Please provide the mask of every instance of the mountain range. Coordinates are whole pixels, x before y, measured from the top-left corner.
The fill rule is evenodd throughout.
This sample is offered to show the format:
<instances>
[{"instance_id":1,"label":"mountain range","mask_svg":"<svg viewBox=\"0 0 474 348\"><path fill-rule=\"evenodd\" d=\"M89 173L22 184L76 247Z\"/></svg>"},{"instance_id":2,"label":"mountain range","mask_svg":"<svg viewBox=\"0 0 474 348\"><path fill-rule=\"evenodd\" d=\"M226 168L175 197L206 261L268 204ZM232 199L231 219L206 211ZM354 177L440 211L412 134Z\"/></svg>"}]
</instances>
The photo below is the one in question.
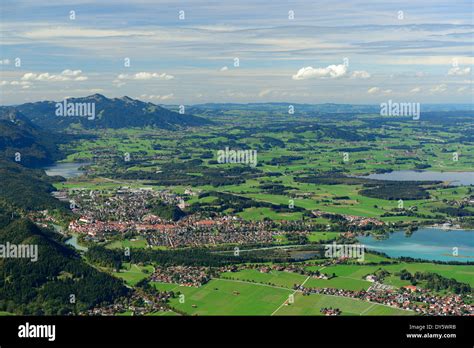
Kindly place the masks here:
<instances>
[{"instance_id":1,"label":"mountain range","mask_svg":"<svg viewBox=\"0 0 474 348\"><path fill-rule=\"evenodd\" d=\"M63 102L49 101L43 101L23 104L10 107L0 107L0 111L6 108L13 108L21 113L36 125L44 129L59 131L72 126L80 126L85 129L108 128L155 127L165 129L175 129L181 127L190 127L207 125L213 123L206 119L188 114L182 114L151 103L138 100L126 96L119 98L108 98L100 94L95 94L90 96L78 98L70 98L66 100L68 104L89 106L93 105L94 111L94 117L87 117L83 115L75 114L70 116L64 115L58 115L58 109Z\"/></svg>"},{"instance_id":2,"label":"mountain range","mask_svg":"<svg viewBox=\"0 0 474 348\"><path fill-rule=\"evenodd\" d=\"M4 158L8 160L15 161L28 167L36 167L48 165L58 159L60 155L56 143L60 142L60 136L44 130L36 125L15 108L2 108L0 111L0 158Z\"/></svg>"}]
</instances>

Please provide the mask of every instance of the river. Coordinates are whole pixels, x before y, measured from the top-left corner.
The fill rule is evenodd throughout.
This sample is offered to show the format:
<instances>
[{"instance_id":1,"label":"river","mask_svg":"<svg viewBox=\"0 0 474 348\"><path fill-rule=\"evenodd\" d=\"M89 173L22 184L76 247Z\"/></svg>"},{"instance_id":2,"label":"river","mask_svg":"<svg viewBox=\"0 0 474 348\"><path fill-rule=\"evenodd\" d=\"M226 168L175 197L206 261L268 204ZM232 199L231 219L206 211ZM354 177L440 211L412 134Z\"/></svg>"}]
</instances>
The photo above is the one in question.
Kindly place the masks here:
<instances>
[{"instance_id":1,"label":"river","mask_svg":"<svg viewBox=\"0 0 474 348\"><path fill-rule=\"evenodd\" d=\"M82 251L86 251L89 249L86 247L82 246L78 244L78 239L77 235L72 235L72 237L66 240L65 243L66 244L73 246L76 250Z\"/></svg>"}]
</instances>

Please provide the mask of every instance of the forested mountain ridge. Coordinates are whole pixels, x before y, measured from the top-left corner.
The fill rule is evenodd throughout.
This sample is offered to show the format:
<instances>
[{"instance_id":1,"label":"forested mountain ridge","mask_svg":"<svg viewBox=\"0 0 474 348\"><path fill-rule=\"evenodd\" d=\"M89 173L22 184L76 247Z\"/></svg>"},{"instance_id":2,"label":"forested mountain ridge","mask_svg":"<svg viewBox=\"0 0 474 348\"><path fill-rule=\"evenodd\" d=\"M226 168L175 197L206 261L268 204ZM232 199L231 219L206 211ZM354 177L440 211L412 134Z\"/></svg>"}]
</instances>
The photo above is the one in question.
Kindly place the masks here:
<instances>
[{"instance_id":1,"label":"forested mountain ridge","mask_svg":"<svg viewBox=\"0 0 474 348\"><path fill-rule=\"evenodd\" d=\"M58 150L56 143L60 139L57 135L47 132L36 126L20 112L13 108L2 108L0 111L0 158L3 157L8 160L17 162L28 167L35 167L44 166L52 163L61 156Z\"/></svg>"},{"instance_id":2,"label":"forested mountain ridge","mask_svg":"<svg viewBox=\"0 0 474 348\"><path fill-rule=\"evenodd\" d=\"M65 210L65 204L57 200L50 194L54 189L52 182L53 178L46 175L42 170L26 168L14 162L3 160L0 157L0 201L4 202L14 209L31 210L58 209ZM54 179L58 182L58 176Z\"/></svg>"},{"instance_id":3,"label":"forested mountain ridge","mask_svg":"<svg viewBox=\"0 0 474 348\"><path fill-rule=\"evenodd\" d=\"M0 258L0 311L6 311L18 314L45 315L61 315L85 310L103 302L111 302L117 297L127 294L128 290L121 281L101 272L86 264L70 249L57 241L58 235L40 228L26 219L18 219L0 229L0 244L16 244L37 245L37 261L26 258ZM73 294L75 302L71 300Z\"/></svg>"},{"instance_id":4,"label":"forested mountain ridge","mask_svg":"<svg viewBox=\"0 0 474 348\"><path fill-rule=\"evenodd\" d=\"M87 129L102 128L153 127L168 129L174 129L178 127L186 127L199 126L211 124L210 120L188 114L182 114L148 102L145 102L127 97L117 98L108 98L99 94L95 94L90 96L79 98L69 98L66 103L89 103L90 106L94 105L94 117L74 116L59 116L56 114L57 102L53 101L44 101L24 104L15 106L15 109L21 112L35 124L45 129L56 130L63 130L75 124Z\"/></svg>"}]
</instances>

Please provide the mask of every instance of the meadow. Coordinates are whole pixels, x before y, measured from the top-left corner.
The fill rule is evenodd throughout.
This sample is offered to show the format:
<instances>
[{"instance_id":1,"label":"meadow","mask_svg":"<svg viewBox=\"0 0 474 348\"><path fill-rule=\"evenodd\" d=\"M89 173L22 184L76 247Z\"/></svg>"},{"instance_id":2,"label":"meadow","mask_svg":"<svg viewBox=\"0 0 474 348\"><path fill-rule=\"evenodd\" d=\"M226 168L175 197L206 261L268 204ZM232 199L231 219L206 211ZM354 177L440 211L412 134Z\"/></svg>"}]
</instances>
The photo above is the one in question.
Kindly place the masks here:
<instances>
[{"instance_id":1,"label":"meadow","mask_svg":"<svg viewBox=\"0 0 474 348\"><path fill-rule=\"evenodd\" d=\"M231 279L272 285L291 289L296 284L302 284L306 280L307 276L301 275L296 273L272 270L268 273L262 273L257 270L248 269L237 272L227 272L221 274L221 278ZM311 278L307 280L305 286L317 288L335 288L351 290L367 290L371 283L364 280L347 277L336 277L331 279L319 279Z\"/></svg>"},{"instance_id":2,"label":"meadow","mask_svg":"<svg viewBox=\"0 0 474 348\"><path fill-rule=\"evenodd\" d=\"M276 308L287 299L291 291L286 289L276 288L270 286L253 284L223 279L214 279L199 288L181 286L175 287L173 291L178 292L184 295L184 303L181 303L178 297L171 300L170 305L191 315L271 315ZM162 289L162 285L155 282L155 288ZM163 288L169 290L168 283Z\"/></svg>"},{"instance_id":3,"label":"meadow","mask_svg":"<svg viewBox=\"0 0 474 348\"><path fill-rule=\"evenodd\" d=\"M134 264L124 263L122 269L120 269L120 272L112 272L113 275L119 278L124 280L127 284L131 286L135 286L138 282L150 276L153 271L153 266L141 266Z\"/></svg>"},{"instance_id":4,"label":"meadow","mask_svg":"<svg viewBox=\"0 0 474 348\"><path fill-rule=\"evenodd\" d=\"M333 274L334 273L339 277L350 278L356 280L360 280L365 276L379 269L383 269L393 274L402 270L405 269L411 273L420 272L429 272L436 273L447 278L453 278L460 282L467 283L474 287L474 267L471 265L448 265L428 263L410 263L403 262L399 263L386 265L334 265L323 268L319 266L310 266L306 268L309 270L319 270L325 273ZM391 278L392 283L397 279ZM398 284L409 285L405 283L400 283Z\"/></svg>"},{"instance_id":5,"label":"meadow","mask_svg":"<svg viewBox=\"0 0 474 348\"><path fill-rule=\"evenodd\" d=\"M398 316L403 315L414 315L414 312L395 308L379 304L348 298L335 296L316 294L312 294L308 296L304 296L300 293L296 293L294 296L294 303L282 306L274 315L309 315L313 316L324 315L319 311L323 308L331 307L340 309L343 316L357 316L362 315L366 316L375 315L394 315Z\"/></svg>"},{"instance_id":6,"label":"meadow","mask_svg":"<svg viewBox=\"0 0 474 348\"><path fill-rule=\"evenodd\" d=\"M392 189L395 197L381 195L378 187L374 189L377 194L367 193L367 183L332 180L342 177L400 170L471 171L474 166L474 149L471 143L461 141L457 123L440 124L436 120L419 123L400 119L383 118L378 115L341 115L337 118L313 115L290 118L287 114L274 113L270 116L265 113L243 114L236 110L213 115L214 125L196 128L170 130L156 129L119 129L103 132L85 131L89 137L62 146L69 155L65 161L87 160L92 162L90 175L55 183L57 189L83 188L97 190L115 189L124 186L133 188L150 187L156 190L166 189L183 196L188 206L184 212L235 215L245 220L283 220L296 221L307 219L319 224L318 230L307 231L308 242L324 244L340 237L343 225L329 217L314 217L310 211L319 210L324 212L374 218L387 223L385 229L396 228L393 224L429 224L458 219L445 209L455 207L472 198L472 187L465 186L451 187L441 183L419 184L418 190L427 195L413 194L403 200L404 211L399 211L398 188ZM224 273L198 288L151 282L156 289L184 294L184 304L177 297L170 300L170 306L189 315L320 315L323 307L339 307L344 315L409 315L414 313L354 299L322 295L303 296L297 291L294 304L285 304L295 285L303 283L308 287L365 290L372 284L363 278L382 268L390 273L382 282L398 288L410 284L394 274L404 269L410 272L432 272L474 286L474 266L400 262L376 254L368 254L362 263L322 267L319 260L311 260L305 269L337 276L330 279L317 279L294 273L273 271L267 273L251 270ZM234 149L250 149L258 151L258 164L254 169L242 164L217 163L217 152L228 146ZM153 267L125 263L122 270L112 273L132 287L152 273ZM108 249L146 248L145 239L121 239L117 237L105 244ZM275 235L274 244L281 245L289 242L285 232ZM466 205L462 211L474 217L474 207ZM182 194L189 188L202 194L187 196ZM453 151L462 155L453 162ZM224 202L220 201L222 194L227 194ZM130 154L130 160L125 160L125 154Z\"/></svg>"},{"instance_id":7,"label":"meadow","mask_svg":"<svg viewBox=\"0 0 474 348\"><path fill-rule=\"evenodd\" d=\"M156 288L165 291L173 291L184 295L184 303L180 303L179 296L170 301L171 306L190 315L321 315L320 310L325 307L341 308L342 315L413 315L412 311L406 311L378 304L344 297L315 294L304 296L299 292L295 293L291 290L260 283L251 283L237 280L223 279L214 279L205 285L198 288L186 287L175 284L153 283ZM276 276L280 281L273 280L277 283L289 285L292 279ZM290 294L294 294L294 303L287 304Z\"/></svg>"},{"instance_id":8,"label":"meadow","mask_svg":"<svg viewBox=\"0 0 474 348\"><path fill-rule=\"evenodd\" d=\"M397 214L389 216L398 206L398 201L371 197L361 194L362 185L332 184L316 184L298 181L298 177L324 172L357 175L373 173L380 170L410 170L421 168L432 171L470 171L474 166L474 149L467 143L454 142L459 136L455 123L441 127L437 122L423 122L424 131L420 128L418 123L405 120L385 118L378 115L359 115L355 118L341 116L341 120L324 117L296 117L288 119L288 115L276 113L271 118L263 116L249 125L246 114L237 111L214 116L215 125L192 129L171 131L159 129L131 129L109 130L104 133L89 131L90 138L63 145L69 155L67 161L94 160L92 168L95 174L93 178L55 184L59 188L87 187L97 189L116 187L123 185L134 187L152 185L155 189L168 188L178 193L183 193L188 184L163 185L139 178L145 174L169 168L169 163L180 164L195 160L203 161L201 165L182 173L191 177L207 175L202 168L215 169L229 169L243 165L219 164L215 161L218 150L225 146L258 149L258 176L244 176L242 182L215 186L207 184L193 185L196 190L233 193L260 202L288 205L291 198L297 208L377 218L386 222L428 222L436 216L435 211L446 206L447 200L459 200L470 195L469 187L437 187L427 189L433 199L404 200L405 208L417 209L415 214ZM267 207L249 207L236 214L247 220L298 220L302 218L302 211L277 212ZM288 188L283 192L268 192L261 188L261 184L277 184ZM213 195L201 198L190 197L188 204L203 204L212 202ZM456 162L452 160L454 150L462 154ZM137 173L133 180L123 179L131 172ZM123 162L124 154L130 154L130 163ZM371 122L376 122L384 126L373 128ZM108 156L96 156L97 151ZM349 157L344 160L344 153Z\"/></svg>"}]
</instances>

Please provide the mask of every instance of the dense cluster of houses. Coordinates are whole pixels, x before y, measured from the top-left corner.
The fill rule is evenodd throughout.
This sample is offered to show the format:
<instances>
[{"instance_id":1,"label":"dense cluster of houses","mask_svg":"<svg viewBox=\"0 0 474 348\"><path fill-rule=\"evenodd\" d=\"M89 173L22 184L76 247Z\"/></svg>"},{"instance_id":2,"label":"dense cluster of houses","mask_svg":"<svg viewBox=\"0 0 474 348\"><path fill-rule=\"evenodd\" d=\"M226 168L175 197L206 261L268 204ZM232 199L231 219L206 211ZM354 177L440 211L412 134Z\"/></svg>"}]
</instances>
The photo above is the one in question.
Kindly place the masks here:
<instances>
[{"instance_id":1,"label":"dense cluster of houses","mask_svg":"<svg viewBox=\"0 0 474 348\"><path fill-rule=\"evenodd\" d=\"M81 315L94 316L115 316L127 312L131 312L132 315L144 315L155 312L164 311L169 311L168 305L166 304L169 298L174 295L170 292L161 292L154 295L150 295L140 290L134 290L133 294L129 297L124 297L119 299L113 303L108 305L101 305L80 313Z\"/></svg>"},{"instance_id":2,"label":"dense cluster of houses","mask_svg":"<svg viewBox=\"0 0 474 348\"><path fill-rule=\"evenodd\" d=\"M189 266L169 266L165 267L156 267L154 273L151 275L150 280L158 282L170 283L174 283L186 286L198 287L203 285L207 283L211 278L209 268L205 267Z\"/></svg>"},{"instance_id":3,"label":"dense cluster of houses","mask_svg":"<svg viewBox=\"0 0 474 348\"><path fill-rule=\"evenodd\" d=\"M470 302L469 295L449 295L443 296L435 295L424 289L416 289L416 291L399 291L391 290L387 291L367 290L358 291L330 288L308 288L301 285L296 285L293 289L302 291L304 295L317 294L346 297L382 304L388 306L406 310L412 310L421 315L442 316L453 316L474 315L474 307Z\"/></svg>"},{"instance_id":4,"label":"dense cluster of houses","mask_svg":"<svg viewBox=\"0 0 474 348\"><path fill-rule=\"evenodd\" d=\"M263 222L249 222L238 220L237 221L229 217L221 217L219 218L209 219L197 221L191 221L183 219L174 224L174 228L164 229L149 231L145 235L149 245L164 246L174 248L180 247L214 245L227 243L238 244L272 243L277 232L267 228Z\"/></svg>"},{"instance_id":5,"label":"dense cluster of houses","mask_svg":"<svg viewBox=\"0 0 474 348\"><path fill-rule=\"evenodd\" d=\"M245 221L235 216L226 216L218 215L212 218L203 218L198 214L187 216L177 221L165 220L153 214L150 208L150 202L158 200L167 204L180 206L184 201L184 197L196 195L195 191L187 189L182 197L167 190L159 191L144 189L121 188L116 190L90 191L80 189L69 192L67 198L71 204L72 210L81 217L69 223L69 232L87 235L90 240L107 240L116 235L130 232L142 235L150 246L165 246L169 248L215 245L227 243L238 244L250 244L273 243L275 234L286 232L290 232L294 234L306 234L313 230L311 224L299 221L284 221L276 223L272 221Z\"/></svg>"},{"instance_id":6,"label":"dense cluster of houses","mask_svg":"<svg viewBox=\"0 0 474 348\"><path fill-rule=\"evenodd\" d=\"M72 221L69 225L69 231L84 234L97 238L105 238L110 234L124 233L132 231L135 232L142 232L150 230L161 230L174 227L151 212L151 202L159 201L172 205L178 205L183 202L183 197L180 196L167 190L157 191L146 188L133 189L131 188L122 188L115 190L95 190L95 191L79 189L70 190L67 196L71 206L72 211L80 215L79 219Z\"/></svg>"},{"instance_id":7,"label":"dense cluster of houses","mask_svg":"<svg viewBox=\"0 0 474 348\"><path fill-rule=\"evenodd\" d=\"M345 214L339 214L324 212L319 210L315 210L311 213L316 217L322 217L330 215L338 215L342 216L345 220L355 226L360 227L365 227L369 225L379 226L383 226L385 224L384 222L374 218L372 218L357 216Z\"/></svg>"},{"instance_id":8,"label":"dense cluster of houses","mask_svg":"<svg viewBox=\"0 0 474 348\"><path fill-rule=\"evenodd\" d=\"M261 273L269 273L272 271L276 271L296 273L303 275L309 276L316 279L330 279L330 276L319 271L310 271L304 268L309 266L313 266L315 264L307 263L280 263L278 264L268 264L264 265L258 264L245 264L226 266L220 268L218 273L227 272L237 272L243 270L249 269L253 269L257 270ZM322 265L321 263L322 267L330 265L335 263L334 260L330 260Z\"/></svg>"},{"instance_id":9,"label":"dense cluster of houses","mask_svg":"<svg viewBox=\"0 0 474 348\"><path fill-rule=\"evenodd\" d=\"M341 315L341 311L339 308L325 307L320 309L320 313L321 313L327 316L337 316Z\"/></svg>"},{"instance_id":10,"label":"dense cluster of houses","mask_svg":"<svg viewBox=\"0 0 474 348\"><path fill-rule=\"evenodd\" d=\"M134 220L141 221L141 218L148 213L149 203L158 200L168 204L176 205L183 201L182 197L168 190L157 191L147 187L141 188L133 188L123 187L118 189L102 190L89 190L81 188L57 191L55 195L63 197L70 203L72 210L86 216L90 219L95 220L130 221Z\"/></svg>"}]
</instances>

